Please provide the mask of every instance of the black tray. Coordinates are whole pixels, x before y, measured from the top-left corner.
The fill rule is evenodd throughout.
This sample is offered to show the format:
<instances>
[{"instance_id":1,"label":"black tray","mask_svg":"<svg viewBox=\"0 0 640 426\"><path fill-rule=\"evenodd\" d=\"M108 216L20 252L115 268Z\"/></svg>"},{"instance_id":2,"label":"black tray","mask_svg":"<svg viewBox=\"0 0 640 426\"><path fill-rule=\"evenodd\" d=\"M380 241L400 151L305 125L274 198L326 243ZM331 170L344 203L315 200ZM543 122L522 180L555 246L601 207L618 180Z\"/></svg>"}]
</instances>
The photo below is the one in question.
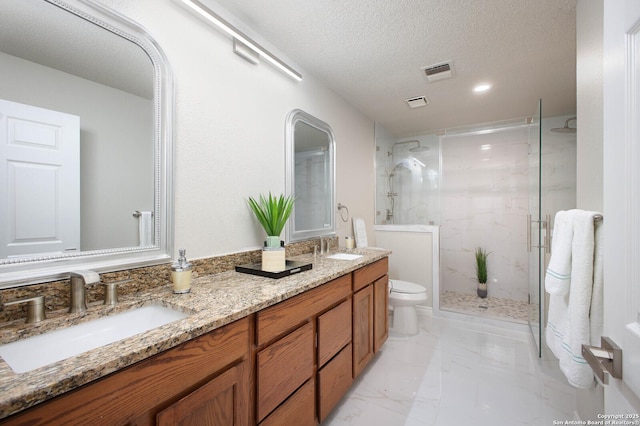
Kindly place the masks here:
<instances>
[{"instance_id":1,"label":"black tray","mask_svg":"<svg viewBox=\"0 0 640 426\"><path fill-rule=\"evenodd\" d=\"M261 276L271 278L277 279L295 274L304 271L312 269L312 264L303 262L286 260L284 271L271 272L262 270L262 263L239 265L234 268L238 272Z\"/></svg>"}]
</instances>

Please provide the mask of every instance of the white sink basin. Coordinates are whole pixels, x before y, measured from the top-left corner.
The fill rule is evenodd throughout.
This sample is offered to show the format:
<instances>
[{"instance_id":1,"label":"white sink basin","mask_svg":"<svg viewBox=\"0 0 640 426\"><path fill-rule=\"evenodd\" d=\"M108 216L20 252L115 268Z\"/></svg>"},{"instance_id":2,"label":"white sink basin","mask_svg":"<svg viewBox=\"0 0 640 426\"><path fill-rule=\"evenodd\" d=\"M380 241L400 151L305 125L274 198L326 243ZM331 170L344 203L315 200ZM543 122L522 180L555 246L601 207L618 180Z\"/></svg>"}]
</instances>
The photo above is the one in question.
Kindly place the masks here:
<instances>
[{"instance_id":1,"label":"white sink basin","mask_svg":"<svg viewBox=\"0 0 640 426\"><path fill-rule=\"evenodd\" d=\"M0 346L0 355L16 373L24 373L114 342L142 333L180 319L187 318L187 314L165 307L157 305L150 305L109 316L103 317L90 321L6 344Z\"/></svg>"},{"instance_id":2,"label":"white sink basin","mask_svg":"<svg viewBox=\"0 0 640 426\"><path fill-rule=\"evenodd\" d=\"M354 260L364 256L361 255L344 253L337 253L326 257L330 259L347 260Z\"/></svg>"}]
</instances>

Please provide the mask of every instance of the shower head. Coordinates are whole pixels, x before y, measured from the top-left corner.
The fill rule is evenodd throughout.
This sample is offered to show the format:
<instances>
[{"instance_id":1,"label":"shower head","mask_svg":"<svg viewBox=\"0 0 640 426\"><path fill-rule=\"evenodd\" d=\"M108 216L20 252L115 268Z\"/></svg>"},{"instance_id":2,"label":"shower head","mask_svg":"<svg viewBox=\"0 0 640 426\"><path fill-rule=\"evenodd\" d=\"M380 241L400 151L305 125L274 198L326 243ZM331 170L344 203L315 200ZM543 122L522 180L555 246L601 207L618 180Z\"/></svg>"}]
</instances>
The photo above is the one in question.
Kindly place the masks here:
<instances>
[{"instance_id":1,"label":"shower head","mask_svg":"<svg viewBox=\"0 0 640 426\"><path fill-rule=\"evenodd\" d=\"M551 132L560 133L576 133L577 129L577 128L573 127L569 127L569 122L577 119L577 117L573 117L566 120L565 123L564 127L551 129Z\"/></svg>"},{"instance_id":2,"label":"shower head","mask_svg":"<svg viewBox=\"0 0 640 426\"><path fill-rule=\"evenodd\" d=\"M421 146L420 143L417 147L413 147L408 150L411 152L425 152L430 150L430 147L426 146Z\"/></svg>"}]
</instances>

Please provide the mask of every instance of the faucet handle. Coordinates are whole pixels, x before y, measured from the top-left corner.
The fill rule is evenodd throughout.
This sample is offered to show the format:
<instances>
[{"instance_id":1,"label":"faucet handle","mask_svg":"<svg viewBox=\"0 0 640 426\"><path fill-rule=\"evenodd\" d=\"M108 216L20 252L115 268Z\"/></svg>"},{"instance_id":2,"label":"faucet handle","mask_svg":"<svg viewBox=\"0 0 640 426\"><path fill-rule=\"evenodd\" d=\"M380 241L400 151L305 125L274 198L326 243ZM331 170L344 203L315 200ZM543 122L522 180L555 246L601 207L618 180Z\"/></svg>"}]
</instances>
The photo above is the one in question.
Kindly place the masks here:
<instances>
[{"instance_id":1,"label":"faucet handle","mask_svg":"<svg viewBox=\"0 0 640 426\"><path fill-rule=\"evenodd\" d=\"M27 303L27 314L26 323L34 323L42 321L46 318L44 307L44 296L34 296L36 297L27 298L4 303L4 306L17 305L15 304Z\"/></svg>"},{"instance_id":2,"label":"faucet handle","mask_svg":"<svg viewBox=\"0 0 640 426\"><path fill-rule=\"evenodd\" d=\"M118 301L118 296L117 285L127 283L133 281L132 279L126 279L117 281L102 283L105 287L104 301L104 305L115 306Z\"/></svg>"}]
</instances>

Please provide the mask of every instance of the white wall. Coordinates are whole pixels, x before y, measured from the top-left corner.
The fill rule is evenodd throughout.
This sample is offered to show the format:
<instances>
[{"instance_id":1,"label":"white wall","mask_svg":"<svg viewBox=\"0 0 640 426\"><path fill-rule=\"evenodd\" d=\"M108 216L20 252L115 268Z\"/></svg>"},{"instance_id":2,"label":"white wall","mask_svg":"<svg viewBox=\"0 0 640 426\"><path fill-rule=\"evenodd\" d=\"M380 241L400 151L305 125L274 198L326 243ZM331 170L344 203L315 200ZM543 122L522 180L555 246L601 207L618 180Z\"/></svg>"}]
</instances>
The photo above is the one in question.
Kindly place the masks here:
<instances>
[{"instance_id":1,"label":"white wall","mask_svg":"<svg viewBox=\"0 0 640 426\"><path fill-rule=\"evenodd\" d=\"M577 56L576 69L578 130L577 135L577 188L576 192L577 208L588 210L603 211L603 45L603 12L604 6L602 0L579 0L576 9L576 44ZM600 385L587 389L577 389L577 413L582 420L592 419L596 420L598 414L604 413L604 388Z\"/></svg>"},{"instance_id":2,"label":"white wall","mask_svg":"<svg viewBox=\"0 0 640 426\"><path fill-rule=\"evenodd\" d=\"M285 173L284 156L286 115L293 109L300 108L332 126L336 141L336 155L337 201L347 205L351 214L364 217L369 228L373 222L374 188L374 127L372 122L302 69L303 81L298 83L265 63L254 66L233 53L231 40L196 17L176 2L147 0L100 0L106 5L135 20L149 31L165 52L174 74L176 103L175 148L175 233L176 252L179 247L187 248L190 258L200 258L260 247L265 236L246 205L246 198L270 191L277 193L284 192ZM338 233L342 236L351 234L351 222L345 223L337 219Z\"/></svg>"},{"instance_id":3,"label":"white wall","mask_svg":"<svg viewBox=\"0 0 640 426\"><path fill-rule=\"evenodd\" d=\"M577 207L581 209L599 211L603 210L603 103L603 0L598 0L578 1L576 10L577 54L576 70L577 90L577 115L578 119L577 144Z\"/></svg>"}]
</instances>

